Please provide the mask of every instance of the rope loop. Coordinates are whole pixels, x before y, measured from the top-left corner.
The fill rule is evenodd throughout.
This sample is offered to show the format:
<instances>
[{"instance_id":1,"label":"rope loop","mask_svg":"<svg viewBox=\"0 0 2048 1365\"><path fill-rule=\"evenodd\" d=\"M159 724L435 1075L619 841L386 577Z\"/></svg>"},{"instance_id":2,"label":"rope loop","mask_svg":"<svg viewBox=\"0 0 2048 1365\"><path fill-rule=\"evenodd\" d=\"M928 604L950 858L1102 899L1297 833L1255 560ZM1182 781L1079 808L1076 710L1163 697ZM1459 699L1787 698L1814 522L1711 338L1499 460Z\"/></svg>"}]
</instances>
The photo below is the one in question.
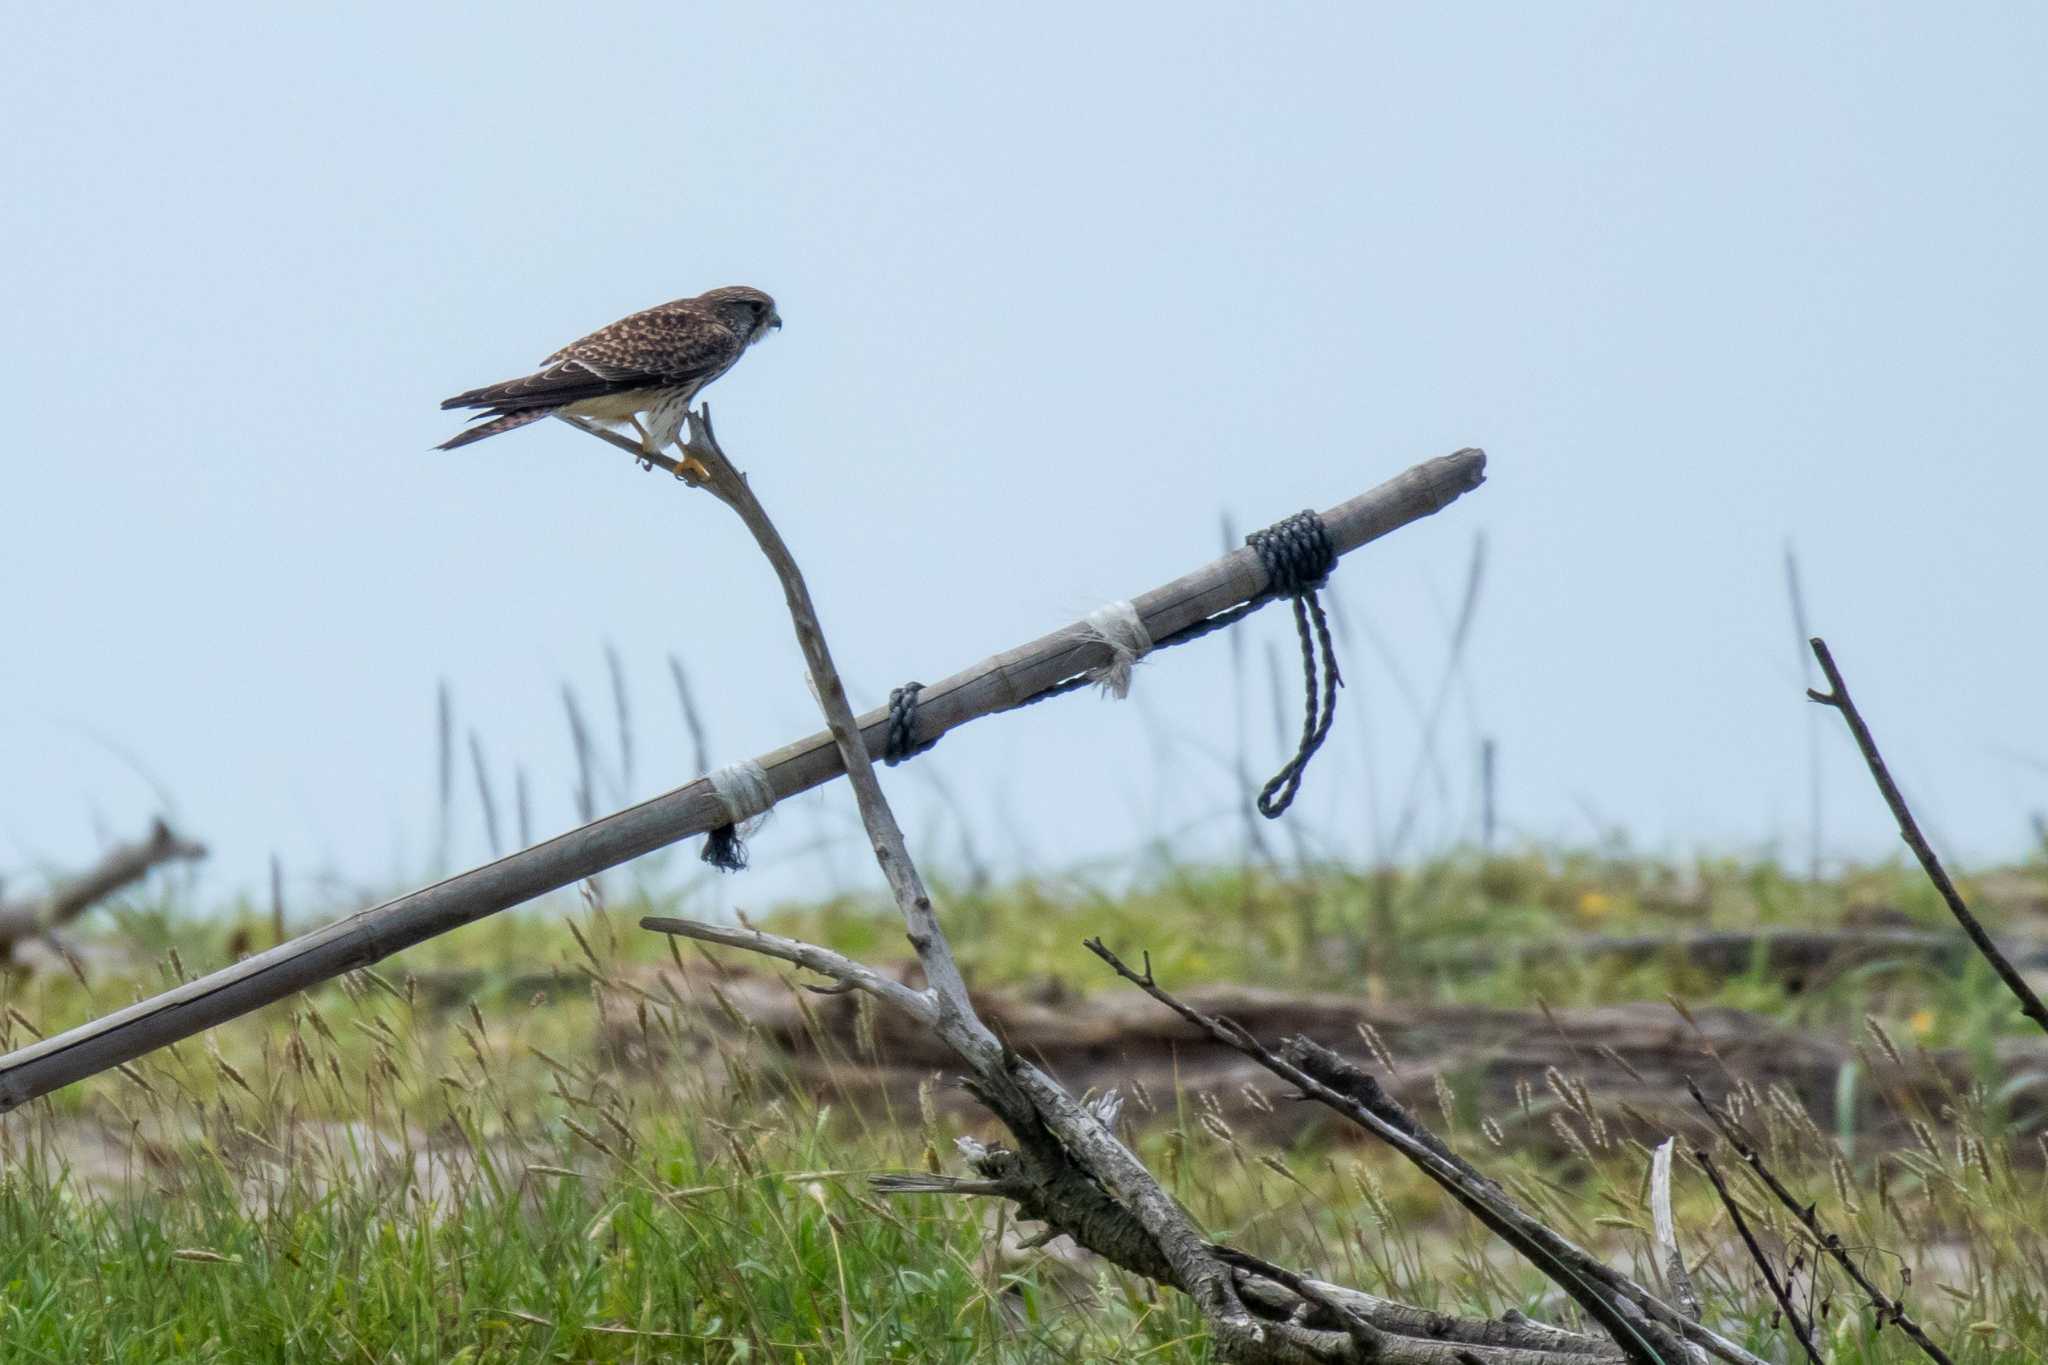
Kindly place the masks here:
<instances>
[{"instance_id":1,"label":"rope loop","mask_svg":"<svg viewBox=\"0 0 2048 1365\"><path fill-rule=\"evenodd\" d=\"M915 738L919 695L924 686L920 682L912 681L891 690L889 701L889 716L882 757L886 765L893 767L908 759L931 749L937 743L937 737L918 743Z\"/></svg>"},{"instance_id":2,"label":"rope loop","mask_svg":"<svg viewBox=\"0 0 2048 1365\"><path fill-rule=\"evenodd\" d=\"M1274 820L1287 810L1297 795L1308 763L1326 740L1333 722L1337 689L1343 686L1329 625L1318 595L1338 559L1335 546L1319 514L1307 509L1245 538L1267 574L1267 588L1256 598L1190 624L1164 638L1153 640L1136 608L1128 602L1112 602L1089 613L1082 623L1088 634L1111 648L1109 662L1052 685L1014 704L1023 707L1090 685L1100 685L1113 696L1127 695L1134 663L1151 651L1193 641L1239 621L1265 603L1280 597L1290 599L1301 645L1306 716L1296 753L1260 791L1255 802L1260 814ZM756 764L739 764L710 775L713 787L732 819L710 833L703 860L725 870L741 870L748 863L739 825L774 805L774 793ZM933 748L939 738L918 739L921 682L911 681L891 690L881 758L892 767Z\"/></svg>"},{"instance_id":3,"label":"rope loop","mask_svg":"<svg viewBox=\"0 0 2048 1365\"><path fill-rule=\"evenodd\" d=\"M1313 510L1303 510L1247 537L1246 543L1256 552L1269 576L1268 591L1277 596L1295 597L1312 593L1324 586L1337 558L1334 545L1320 516Z\"/></svg>"},{"instance_id":4,"label":"rope loop","mask_svg":"<svg viewBox=\"0 0 2048 1365\"><path fill-rule=\"evenodd\" d=\"M1297 752L1261 790L1255 803L1261 816L1277 819L1295 799L1308 763L1326 740L1333 721L1337 690L1342 684L1329 627L1317 590L1324 586L1336 561L1335 547L1319 514L1306 509L1246 538L1268 574L1268 595L1290 598L1300 642L1304 675L1305 717Z\"/></svg>"}]
</instances>

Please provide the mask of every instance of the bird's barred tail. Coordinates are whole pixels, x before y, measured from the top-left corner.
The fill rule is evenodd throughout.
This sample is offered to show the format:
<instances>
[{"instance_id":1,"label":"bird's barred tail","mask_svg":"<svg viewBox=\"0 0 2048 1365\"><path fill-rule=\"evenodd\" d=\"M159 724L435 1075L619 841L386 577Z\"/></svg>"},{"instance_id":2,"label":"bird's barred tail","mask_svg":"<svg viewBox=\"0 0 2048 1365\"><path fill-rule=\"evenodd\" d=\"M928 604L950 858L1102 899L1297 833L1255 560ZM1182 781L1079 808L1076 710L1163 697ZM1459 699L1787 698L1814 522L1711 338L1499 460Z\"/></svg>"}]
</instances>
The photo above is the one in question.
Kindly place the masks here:
<instances>
[{"instance_id":1,"label":"bird's barred tail","mask_svg":"<svg viewBox=\"0 0 2048 1365\"><path fill-rule=\"evenodd\" d=\"M557 410L551 406L518 411L504 414L465 430L437 447L440 451L452 450L480 440L518 428L553 414Z\"/></svg>"}]
</instances>

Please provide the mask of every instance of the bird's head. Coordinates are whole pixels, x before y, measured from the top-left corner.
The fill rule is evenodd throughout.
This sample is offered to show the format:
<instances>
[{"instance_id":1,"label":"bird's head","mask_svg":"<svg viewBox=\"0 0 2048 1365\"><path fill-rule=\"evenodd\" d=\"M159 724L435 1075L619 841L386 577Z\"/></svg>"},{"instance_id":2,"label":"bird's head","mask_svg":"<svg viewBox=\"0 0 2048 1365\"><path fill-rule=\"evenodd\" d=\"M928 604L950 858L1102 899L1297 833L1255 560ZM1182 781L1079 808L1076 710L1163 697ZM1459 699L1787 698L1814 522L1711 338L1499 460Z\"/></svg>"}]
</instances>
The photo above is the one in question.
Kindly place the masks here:
<instances>
[{"instance_id":1,"label":"bird's head","mask_svg":"<svg viewBox=\"0 0 2048 1365\"><path fill-rule=\"evenodd\" d=\"M730 286L713 290L701 296L699 301L708 308L749 346L770 332L781 328L782 322L772 297L762 291L746 286Z\"/></svg>"}]
</instances>

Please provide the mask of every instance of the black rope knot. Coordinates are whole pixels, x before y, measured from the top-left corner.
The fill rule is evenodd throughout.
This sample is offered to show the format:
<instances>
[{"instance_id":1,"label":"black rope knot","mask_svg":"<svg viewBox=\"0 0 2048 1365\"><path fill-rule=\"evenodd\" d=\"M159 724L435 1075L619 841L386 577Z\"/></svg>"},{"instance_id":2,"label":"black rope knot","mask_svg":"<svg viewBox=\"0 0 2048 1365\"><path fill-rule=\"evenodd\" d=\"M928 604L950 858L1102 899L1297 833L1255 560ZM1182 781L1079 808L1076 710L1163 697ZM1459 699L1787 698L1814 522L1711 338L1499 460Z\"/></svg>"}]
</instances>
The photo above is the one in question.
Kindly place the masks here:
<instances>
[{"instance_id":1,"label":"black rope knot","mask_svg":"<svg viewBox=\"0 0 2048 1365\"><path fill-rule=\"evenodd\" d=\"M1257 553L1269 576L1268 592L1276 596L1298 597L1324 587L1337 559L1335 547L1319 514L1307 509L1248 536L1245 542Z\"/></svg>"},{"instance_id":2,"label":"black rope knot","mask_svg":"<svg viewBox=\"0 0 2048 1365\"><path fill-rule=\"evenodd\" d=\"M702 861L720 871L737 873L746 869L749 863L748 850L735 823L727 823L710 830L700 855Z\"/></svg>"},{"instance_id":3,"label":"black rope knot","mask_svg":"<svg viewBox=\"0 0 2048 1365\"><path fill-rule=\"evenodd\" d=\"M889 716L883 751L884 764L892 767L935 746L937 737L918 743L915 737L917 723L918 697L924 684L912 681L892 690L889 699Z\"/></svg>"},{"instance_id":4,"label":"black rope knot","mask_svg":"<svg viewBox=\"0 0 2048 1365\"><path fill-rule=\"evenodd\" d=\"M1337 690L1342 684L1327 619L1316 591L1325 585L1337 558L1335 547L1319 514L1307 509L1246 537L1268 575L1267 596L1290 598L1301 645L1305 684L1305 718L1297 754L1263 787L1257 799L1257 810L1268 819L1278 818L1294 800L1309 761L1325 741L1332 724Z\"/></svg>"}]
</instances>

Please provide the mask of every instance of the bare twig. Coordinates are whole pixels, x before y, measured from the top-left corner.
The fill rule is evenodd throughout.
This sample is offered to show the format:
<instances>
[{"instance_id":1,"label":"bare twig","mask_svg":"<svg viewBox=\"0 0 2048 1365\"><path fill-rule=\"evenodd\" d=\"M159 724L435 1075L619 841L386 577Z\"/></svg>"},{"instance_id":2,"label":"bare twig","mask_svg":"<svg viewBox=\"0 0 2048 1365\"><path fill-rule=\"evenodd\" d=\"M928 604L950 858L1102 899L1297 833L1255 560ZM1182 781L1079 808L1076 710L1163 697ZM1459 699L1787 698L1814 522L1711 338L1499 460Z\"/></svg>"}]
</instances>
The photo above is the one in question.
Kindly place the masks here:
<instances>
[{"instance_id":1,"label":"bare twig","mask_svg":"<svg viewBox=\"0 0 2048 1365\"><path fill-rule=\"evenodd\" d=\"M1151 975L1148 954L1143 971L1134 970L1097 938L1085 944L1119 975L1216 1040L1248 1056L1310 1098L1332 1108L1379 1137L1424 1172L1490 1230L1555 1281L1602 1326L1631 1361L1656 1361L1686 1358L1674 1335L1725 1360L1761 1365L1753 1355L1677 1311L1521 1210L1500 1187L1456 1155L1382 1091L1370 1076L1307 1038L1292 1040L1286 1058L1271 1051L1233 1023L1200 1013L1159 986Z\"/></svg>"},{"instance_id":2,"label":"bare twig","mask_svg":"<svg viewBox=\"0 0 2048 1365\"><path fill-rule=\"evenodd\" d=\"M1809 641L1829 684L1829 692L1808 689L1810 700L1834 708L1843 716L1882 795L1891 810L1902 837L1970 940L2020 1003L2022 1014L2048 1032L2048 1008L2011 962L2006 958L1966 904L1921 831L1896 783L1891 776L1870 731L1851 698L1844 679L1823 639L1816 637Z\"/></svg>"},{"instance_id":3,"label":"bare twig","mask_svg":"<svg viewBox=\"0 0 2048 1365\"><path fill-rule=\"evenodd\" d=\"M1756 1264L1796 1339L1813 1365L1825 1365L1813 1341L1809 1324L1803 1320L1791 1299L1787 1286L1781 1282L1764 1251L1755 1238L1711 1157L1704 1149L1696 1149L1694 1154L1731 1219L1752 1260Z\"/></svg>"},{"instance_id":4,"label":"bare twig","mask_svg":"<svg viewBox=\"0 0 2048 1365\"><path fill-rule=\"evenodd\" d=\"M677 918L646 916L639 921L643 928L744 950L797 965L893 1005L929 1027L937 1022L937 1012L927 993L912 988L861 963L827 949L746 926L719 925Z\"/></svg>"},{"instance_id":5,"label":"bare twig","mask_svg":"<svg viewBox=\"0 0 2048 1365\"><path fill-rule=\"evenodd\" d=\"M1595 1336L1543 1324L1512 1310L1501 1319L1485 1320L1457 1319L1318 1280L1302 1279L1304 1297L1314 1294L1310 1302L1334 1301L1389 1336L1425 1338L1457 1347L1482 1347L1529 1354L1539 1359L1593 1359L1616 1361L1624 1358L1611 1342ZM1219 1254L1244 1273L1246 1285L1256 1290L1256 1282L1249 1277L1278 1269L1235 1248L1217 1248ZM1271 1277L1277 1283L1284 1283L1277 1274Z\"/></svg>"},{"instance_id":6,"label":"bare twig","mask_svg":"<svg viewBox=\"0 0 2048 1365\"><path fill-rule=\"evenodd\" d=\"M1893 1322L1928 1356L1942 1365L1954 1365L1949 1356L1927 1336L1901 1303L1877 1287L1849 1255L1838 1235L1826 1230L1817 1218L1815 1205L1798 1200L1766 1164L1745 1130L1724 1111L1710 1104L1696 1082L1687 1077L1686 1086L1692 1096L1741 1159L1779 1202L1802 1224L1820 1249L1832 1257L1867 1297L1881 1324ZM1823 655L1823 667L1833 671Z\"/></svg>"}]
</instances>

